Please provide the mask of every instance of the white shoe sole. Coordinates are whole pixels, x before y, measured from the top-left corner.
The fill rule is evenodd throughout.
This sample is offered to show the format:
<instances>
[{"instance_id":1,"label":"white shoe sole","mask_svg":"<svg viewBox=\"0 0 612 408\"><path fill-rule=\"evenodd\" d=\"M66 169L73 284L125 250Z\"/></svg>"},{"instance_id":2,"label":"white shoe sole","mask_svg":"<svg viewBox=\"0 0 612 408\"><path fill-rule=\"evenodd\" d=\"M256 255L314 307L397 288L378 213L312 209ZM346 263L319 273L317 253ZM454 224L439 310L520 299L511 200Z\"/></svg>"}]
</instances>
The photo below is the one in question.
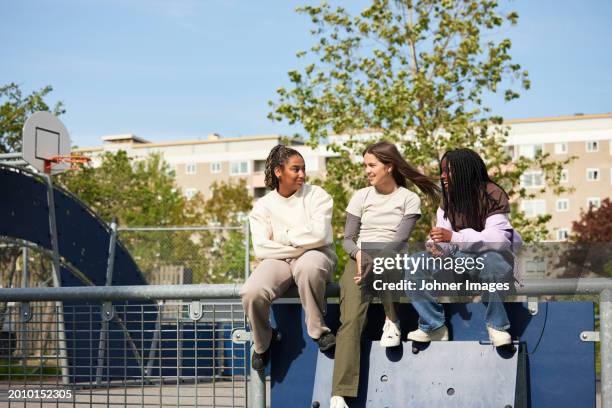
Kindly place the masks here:
<instances>
[{"instance_id":1,"label":"white shoe sole","mask_svg":"<svg viewBox=\"0 0 612 408\"><path fill-rule=\"evenodd\" d=\"M400 339L398 338L394 339L381 339L380 344L381 347L385 348L396 347L400 345Z\"/></svg>"},{"instance_id":2,"label":"white shoe sole","mask_svg":"<svg viewBox=\"0 0 612 408\"><path fill-rule=\"evenodd\" d=\"M426 342L437 341L449 341L448 330L445 325L442 327L437 329L430 333L423 332L418 330L408 333L407 338L408 340L426 343Z\"/></svg>"}]
</instances>

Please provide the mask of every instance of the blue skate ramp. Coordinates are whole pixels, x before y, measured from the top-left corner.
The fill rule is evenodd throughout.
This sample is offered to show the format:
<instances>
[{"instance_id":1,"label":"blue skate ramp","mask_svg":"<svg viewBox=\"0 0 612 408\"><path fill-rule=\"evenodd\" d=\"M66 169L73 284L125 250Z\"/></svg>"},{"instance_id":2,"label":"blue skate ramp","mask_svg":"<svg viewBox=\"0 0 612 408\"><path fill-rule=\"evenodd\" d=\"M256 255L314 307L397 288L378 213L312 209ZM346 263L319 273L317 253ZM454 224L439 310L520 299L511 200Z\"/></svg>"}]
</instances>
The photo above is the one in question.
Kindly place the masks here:
<instances>
[{"instance_id":1,"label":"blue skate ramp","mask_svg":"<svg viewBox=\"0 0 612 408\"><path fill-rule=\"evenodd\" d=\"M482 384L497 384L495 370L486 364L496 356L486 351L495 352L492 346L478 343L488 341L484 318L485 307L478 303L444 305L453 342L442 345L432 345L415 356L411 352L410 343L405 341L401 350L383 353L378 344L384 321L384 312L381 304L371 304L368 313L368 321L362 337L362 360L375 363L366 364L361 376L360 397L346 400L350 407L396 407L394 396L402 394L402 406L420 407L443 406L498 406L484 404L486 389ZM592 302L540 302L537 315L529 314L526 303L507 303L506 307L512 324L511 334L521 342L521 352L511 362L498 354L499 364L513 364L505 368L515 373L504 373L504 378L518 380L515 399L508 405L512 407L595 407L595 360L594 343L580 341L580 332L594 330L594 311ZM317 345L306 333L301 304L273 304L274 323L282 331L282 340L273 345L271 365L271 403L273 408L286 406L311 407L318 386L328 387L316 395L322 408L328 406L330 397L333 355L320 357ZM422 385L433 394L449 391L457 399L462 398L464 389L470 384L448 373L459 369L459 357L445 361L436 356L437 352L461 350L463 346L468 354L485 353L480 357L482 365L475 364L470 367L477 383L471 403L454 405L420 404L418 400L420 394L408 395L408 390L419 380L423 367L432 366L431 372L440 372L439 384ZM400 304L399 311L403 340L408 331L416 329L417 315L410 304ZM328 326L335 331L339 324L339 309L337 304L329 304L326 319ZM369 397L378 391L382 396L367 403ZM317 374L323 381L322 385L316 385ZM379 361L389 372L383 373ZM317 361L322 371L318 374Z\"/></svg>"}]
</instances>

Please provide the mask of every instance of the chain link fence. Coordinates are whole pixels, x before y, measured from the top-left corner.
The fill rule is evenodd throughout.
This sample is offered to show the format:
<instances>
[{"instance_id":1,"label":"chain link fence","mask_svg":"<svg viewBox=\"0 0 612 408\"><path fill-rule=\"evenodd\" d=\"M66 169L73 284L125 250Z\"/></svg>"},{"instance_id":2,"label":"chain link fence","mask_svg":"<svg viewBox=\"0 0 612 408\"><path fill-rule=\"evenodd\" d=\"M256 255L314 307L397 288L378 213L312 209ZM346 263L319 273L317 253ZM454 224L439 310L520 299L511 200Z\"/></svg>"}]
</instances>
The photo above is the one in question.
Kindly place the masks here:
<instances>
[{"instance_id":1,"label":"chain link fence","mask_svg":"<svg viewBox=\"0 0 612 408\"><path fill-rule=\"evenodd\" d=\"M231 226L227 227L125 228L118 228L119 239L127 247L149 284L227 283L239 283L244 281L250 261L248 230L246 226Z\"/></svg>"}]
</instances>

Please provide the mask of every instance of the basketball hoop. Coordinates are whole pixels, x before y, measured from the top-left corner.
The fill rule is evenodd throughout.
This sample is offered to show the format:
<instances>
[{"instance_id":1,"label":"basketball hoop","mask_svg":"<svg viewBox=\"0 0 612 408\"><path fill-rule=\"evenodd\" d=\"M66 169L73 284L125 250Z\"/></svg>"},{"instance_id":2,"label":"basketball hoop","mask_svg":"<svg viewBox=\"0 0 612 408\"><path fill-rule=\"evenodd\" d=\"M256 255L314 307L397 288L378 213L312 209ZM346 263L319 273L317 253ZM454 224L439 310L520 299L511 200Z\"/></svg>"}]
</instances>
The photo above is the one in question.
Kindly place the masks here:
<instances>
[{"instance_id":1,"label":"basketball hoop","mask_svg":"<svg viewBox=\"0 0 612 408\"><path fill-rule=\"evenodd\" d=\"M44 172L47 174L51 174L51 171L54 165L61 163L65 163L70 164L70 170L80 170L78 164L85 164L91 161L91 158L85 156L73 155L60 155L56 156L53 156L47 159L44 159Z\"/></svg>"}]
</instances>

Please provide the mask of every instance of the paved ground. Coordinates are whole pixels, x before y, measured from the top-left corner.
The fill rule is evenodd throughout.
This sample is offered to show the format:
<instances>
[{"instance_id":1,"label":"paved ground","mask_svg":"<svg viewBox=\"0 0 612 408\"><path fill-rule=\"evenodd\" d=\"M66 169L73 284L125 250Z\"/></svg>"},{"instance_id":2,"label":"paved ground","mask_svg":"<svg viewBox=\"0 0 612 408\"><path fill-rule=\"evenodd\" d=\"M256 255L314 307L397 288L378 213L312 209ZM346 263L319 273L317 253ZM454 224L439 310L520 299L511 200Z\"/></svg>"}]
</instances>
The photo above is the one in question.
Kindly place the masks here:
<instances>
[{"instance_id":1,"label":"paved ground","mask_svg":"<svg viewBox=\"0 0 612 408\"><path fill-rule=\"evenodd\" d=\"M237 381L233 383L228 381L214 383L186 384L174 385L166 384L161 387L154 385L142 387L116 387L100 389L71 389L73 396L68 399L51 399L43 400L34 398L22 399L9 399L9 390L24 390L23 385L0 383L0 407L52 407L65 408L77 406L108 407L227 407L245 407L245 390L243 381ZM37 386L28 385L27 390L51 390L60 388L52 384ZM269 382L267 395L269 396Z\"/></svg>"}]
</instances>

